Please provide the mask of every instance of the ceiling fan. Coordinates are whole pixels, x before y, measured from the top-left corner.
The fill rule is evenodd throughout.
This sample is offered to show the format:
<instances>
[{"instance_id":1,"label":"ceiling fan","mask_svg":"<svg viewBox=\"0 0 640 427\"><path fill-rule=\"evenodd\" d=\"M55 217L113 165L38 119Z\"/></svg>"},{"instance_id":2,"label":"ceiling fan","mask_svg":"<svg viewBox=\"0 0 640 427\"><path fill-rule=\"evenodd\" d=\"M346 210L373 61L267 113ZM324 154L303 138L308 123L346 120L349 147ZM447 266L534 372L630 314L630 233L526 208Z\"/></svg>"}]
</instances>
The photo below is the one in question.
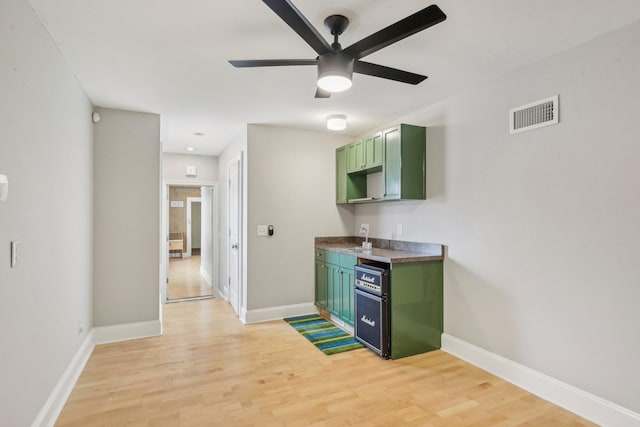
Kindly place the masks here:
<instances>
[{"instance_id":1,"label":"ceiling fan","mask_svg":"<svg viewBox=\"0 0 640 427\"><path fill-rule=\"evenodd\" d=\"M274 12L314 49L318 56L314 59L290 59L232 60L228 61L235 67L256 67L281 66L316 65L318 70L316 98L328 98L332 93L346 90L351 87L353 72L415 85L425 80L427 76L363 61L362 58L396 42L445 20L446 16L437 5L431 5L343 49L337 39L348 28L349 20L343 15L331 15L324 20L324 24L334 37L333 43L329 44L293 4L288 0L262 0Z\"/></svg>"}]
</instances>

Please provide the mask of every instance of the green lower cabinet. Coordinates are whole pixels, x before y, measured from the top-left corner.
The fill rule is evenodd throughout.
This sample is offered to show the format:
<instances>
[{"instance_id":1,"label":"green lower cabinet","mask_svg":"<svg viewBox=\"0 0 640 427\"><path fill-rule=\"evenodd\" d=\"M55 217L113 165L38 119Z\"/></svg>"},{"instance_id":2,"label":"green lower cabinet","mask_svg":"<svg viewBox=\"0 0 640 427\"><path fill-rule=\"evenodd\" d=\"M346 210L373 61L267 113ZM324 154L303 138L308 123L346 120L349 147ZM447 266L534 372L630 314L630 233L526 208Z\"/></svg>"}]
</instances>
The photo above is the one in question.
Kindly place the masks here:
<instances>
[{"instance_id":1,"label":"green lower cabinet","mask_svg":"<svg viewBox=\"0 0 640 427\"><path fill-rule=\"evenodd\" d=\"M315 305L320 308L325 310L352 326L354 323L354 275L353 268L357 262L356 256L350 256L331 251L320 250L316 249L315 272Z\"/></svg>"},{"instance_id":2,"label":"green lower cabinet","mask_svg":"<svg viewBox=\"0 0 640 427\"><path fill-rule=\"evenodd\" d=\"M341 282L340 267L336 265L328 265L329 272L328 275L330 276L328 285L330 290L329 305L329 311L331 314L339 316L342 307Z\"/></svg>"},{"instance_id":3,"label":"green lower cabinet","mask_svg":"<svg viewBox=\"0 0 640 427\"><path fill-rule=\"evenodd\" d=\"M391 271L391 294L390 298L391 330L391 358L395 359L422 353L441 348L441 338L443 331L443 261L430 261L428 262L418 262L393 264Z\"/></svg>"},{"instance_id":4,"label":"green lower cabinet","mask_svg":"<svg viewBox=\"0 0 640 427\"><path fill-rule=\"evenodd\" d=\"M341 310L339 314L339 317L348 324L352 326L354 325L354 317L355 313L354 306L354 267L357 263L357 257L341 254L340 259L341 285Z\"/></svg>"},{"instance_id":5,"label":"green lower cabinet","mask_svg":"<svg viewBox=\"0 0 640 427\"><path fill-rule=\"evenodd\" d=\"M344 321L352 326L354 325L354 272L353 268L340 267L342 284L341 310L339 316Z\"/></svg>"},{"instance_id":6,"label":"green lower cabinet","mask_svg":"<svg viewBox=\"0 0 640 427\"><path fill-rule=\"evenodd\" d=\"M326 264L322 261L315 261L315 305L322 309L327 309L328 293L327 269Z\"/></svg>"}]
</instances>

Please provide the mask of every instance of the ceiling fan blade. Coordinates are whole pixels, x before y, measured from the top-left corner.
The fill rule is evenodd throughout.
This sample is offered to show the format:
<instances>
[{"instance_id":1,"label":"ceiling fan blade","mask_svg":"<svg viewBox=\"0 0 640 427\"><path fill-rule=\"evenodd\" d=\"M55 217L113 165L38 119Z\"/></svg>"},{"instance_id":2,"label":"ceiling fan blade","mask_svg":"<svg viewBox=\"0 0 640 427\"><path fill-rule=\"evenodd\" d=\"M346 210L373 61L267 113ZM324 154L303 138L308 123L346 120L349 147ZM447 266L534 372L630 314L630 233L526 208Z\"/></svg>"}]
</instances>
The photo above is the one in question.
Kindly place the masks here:
<instances>
[{"instance_id":1,"label":"ceiling fan blade","mask_svg":"<svg viewBox=\"0 0 640 427\"><path fill-rule=\"evenodd\" d=\"M416 85L425 80L428 76L421 75L393 68L362 61L356 61L354 65L354 72L358 73L387 79L409 84Z\"/></svg>"},{"instance_id":2,"label":"ceiling fan blade","mask_svg":"<svg viewBox=\"0 0 640 427\"><path fill-rule=\"evenodd\" d=\"M315 98L328 98L331 96L331 92L324 90L318 87L317 88L315 95Z\"/></svg>"},{"instance_id":3,"label":"ceiling fan blade","mask_svg":"<svg viewBox=\"0 0 640 427\"><path fill-rule=\"evenodd\" d=\"M446 16L438 6L434 4L399 21L359 41L348 47L343 51L357 60L373 53L385 47L445 20Z\"/></svg>"},{"instance_id":4,"label":"ceiling fan blade","mask_svg":"<svg viewBox=\"0 0 640 427\"><path fill-rule=\"evenodd\" d=\"M229 63L235 67L239 68L250 67L257 67L280 66L289 66L312 65L317 65L317 59L312 59L308 60L304 59L267 59L265 60L229 60Z\"/></svg>"},{"instance_id":5,"label":"ceiling fan blade","mask_svg":"<svg viewBox=\"0 0 640 427\"><path fill-rule=\"evenodd\" d=\"M288 0L262 0L270 8L301 37L320 55L334 51L329 44L318 32L297 8Z\"/></svg>"}]
</instances>

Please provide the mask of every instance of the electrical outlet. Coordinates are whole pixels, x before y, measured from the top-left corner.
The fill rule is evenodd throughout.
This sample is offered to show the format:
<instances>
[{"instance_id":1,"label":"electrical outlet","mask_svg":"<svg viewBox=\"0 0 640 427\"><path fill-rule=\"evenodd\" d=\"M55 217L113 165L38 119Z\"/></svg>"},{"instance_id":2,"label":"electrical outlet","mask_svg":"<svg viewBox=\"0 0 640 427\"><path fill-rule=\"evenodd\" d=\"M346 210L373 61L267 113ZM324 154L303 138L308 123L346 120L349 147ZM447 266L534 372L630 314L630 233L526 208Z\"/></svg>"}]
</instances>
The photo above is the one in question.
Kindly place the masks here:
<instances>
[{"instance_id":1,"label":"electrical outlet","mask_svg":"<svg viewBox=\"0 0 640 427\"><path fill-rule=\"evenodd\" d=\"M401 224L397 224L396 231L396 235L398 236L402 235L403 229L403 225Z\"/></svg>"},{"instance_id":2,"label":"electrical outlet","mask_svg":"<svg viewBox=\"0 0 640 427\"><path fill-rule=\"evenodd\" d=\"M257 235L260 236L268 236L268 226L266 225L258 225L257 228Z\"/></svg>"}]
</instances>

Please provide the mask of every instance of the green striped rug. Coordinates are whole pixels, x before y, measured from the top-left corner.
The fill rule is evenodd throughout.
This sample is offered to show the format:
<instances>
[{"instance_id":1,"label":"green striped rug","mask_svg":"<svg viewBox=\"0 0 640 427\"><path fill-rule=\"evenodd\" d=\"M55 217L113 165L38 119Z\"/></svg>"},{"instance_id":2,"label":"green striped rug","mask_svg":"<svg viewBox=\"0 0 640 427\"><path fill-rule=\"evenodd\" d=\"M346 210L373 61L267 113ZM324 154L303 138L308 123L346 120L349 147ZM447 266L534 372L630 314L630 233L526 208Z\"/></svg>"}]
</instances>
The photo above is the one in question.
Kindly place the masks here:
<instances>
[{"instance_id":1,"label":"green striped rug","mask_svg":"<svg viewBox=\"0 0 640 427\"><path fill-rule=\"evenodd\" d=\"M283 319L287 322L325 354L329 355L359 348L363 348L363 345L357 341L353 337L319 315L304 315Z\"/></svg>"}]
</instances>

